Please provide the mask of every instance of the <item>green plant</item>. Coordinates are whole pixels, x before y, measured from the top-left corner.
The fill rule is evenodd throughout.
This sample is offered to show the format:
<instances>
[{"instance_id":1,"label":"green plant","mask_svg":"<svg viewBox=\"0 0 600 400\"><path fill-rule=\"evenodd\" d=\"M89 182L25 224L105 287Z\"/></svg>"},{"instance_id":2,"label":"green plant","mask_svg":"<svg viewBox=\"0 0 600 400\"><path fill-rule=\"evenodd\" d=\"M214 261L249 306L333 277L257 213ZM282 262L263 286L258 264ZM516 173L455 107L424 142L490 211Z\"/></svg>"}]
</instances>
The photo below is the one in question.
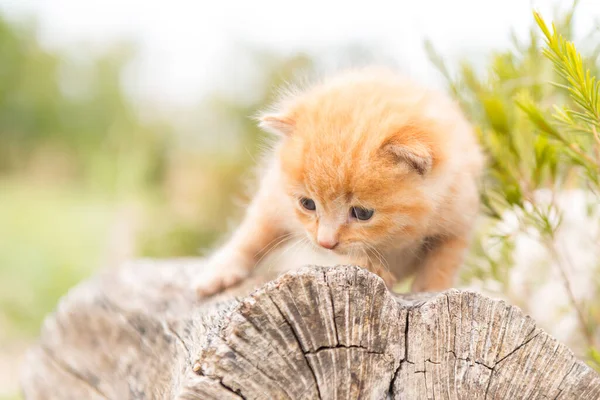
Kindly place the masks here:
<instances>
[{"instance_id":1,"label":"green plant","mask_svg":"<svg viewBox=\"0 0 600 400\"><path fill-rule=\"evenodd\" d=\"M559 274L562 285L577 319L579 332L585 340L589 362L598 365L600 322L594 305L600 291L600 283L582 300L574 291L569 273L571 260L560 251L557 235L563 221L563 210L556 199L566 190L575 189L585 192L584 196L600 204L600 110L598 70L595 52L589 52L588 57L583 56L571 41L574 7L549 28L538 12L533 14L537 25L531 29L528 43L519 42L513 35L513 49L493 54L487 71L480 71L463 62L455 75L429 42L427 47L431 60L445 77L450 90L473 121L488 159L488 170L483 181L482 202L487 217L475 245L472 259L463 276L464 281L490 280L500 292L511 295L510 271L514 264L515 232L525 233L542 245ZM516 230L505 229L507 214L517 226ZM600 216L591 213L590 217L600 225Z\"/></svg>"}]
</instances>

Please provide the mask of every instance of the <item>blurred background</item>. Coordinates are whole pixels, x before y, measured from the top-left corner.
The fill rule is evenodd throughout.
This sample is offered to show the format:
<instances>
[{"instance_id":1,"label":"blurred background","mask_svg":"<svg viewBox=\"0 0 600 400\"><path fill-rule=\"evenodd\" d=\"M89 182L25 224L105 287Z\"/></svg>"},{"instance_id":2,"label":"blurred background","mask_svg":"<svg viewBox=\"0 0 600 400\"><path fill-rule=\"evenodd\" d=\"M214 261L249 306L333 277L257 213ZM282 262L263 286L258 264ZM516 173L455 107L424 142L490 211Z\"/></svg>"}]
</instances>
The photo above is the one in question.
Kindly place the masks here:
<instances>
[{"instance_id":1,"label":"blurred background","mask_svg":"<svg viewBox=\"0 0 600 400\"><path fill-rule=\"evenodd\" d=\"M277 86L298 75L375 62L393 64L428 85L448 89L448 76L475 77L486 83L489 71L499 71L498 55L517 57L524 49L533 49L520 69L511 76L511 85L538 73L530 68L543 61L532 31L534 7L548 19L563 18L565 30L577 42L596 43L600 3L595 0L580 1L574 19L567 18L572 2L507 0L497 1L460 0L382 1L359 2L306 0L295 4L272 0L237 1L47 0L0 0L0 398L18 398L17 368L25 348L35 340L43 318L69 288L101 267L111 267L130 257L170 257L202 254L241 214L237 202L243 198L243 183L260 147L262 135L249 118L272 99ZM468 268L461 283L505 296L535 315L535 307L528 307L530 296L509 288L510 273L498 273L498 266ZM594 46L587 46L593 66L598 66ZM568 331L558 338L569 339ZM557 327L550 319L546 326Z\"/></svg>"}]
</instances>

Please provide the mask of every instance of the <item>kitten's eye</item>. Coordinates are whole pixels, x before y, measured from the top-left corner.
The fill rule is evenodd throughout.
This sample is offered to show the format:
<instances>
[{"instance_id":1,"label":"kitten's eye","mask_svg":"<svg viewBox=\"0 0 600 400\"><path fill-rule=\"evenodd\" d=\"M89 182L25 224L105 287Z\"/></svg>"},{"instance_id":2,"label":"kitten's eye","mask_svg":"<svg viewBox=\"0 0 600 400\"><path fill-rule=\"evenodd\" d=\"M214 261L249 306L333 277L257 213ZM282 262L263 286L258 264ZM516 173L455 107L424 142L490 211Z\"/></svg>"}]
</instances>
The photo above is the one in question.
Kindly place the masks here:
<instances>
[{"instance_id":1,"label":"kitten's eye","mask_svg":"<svg viewBox=\"0 0 600 400\"><path fill-rule=\"evenodd\" d=\"M307 210L312 211L316 210L316 206L315 202L311 199L307 198L301 198L300 201L301 205Z\"/></svg>"},{"instance_id":2,"label":"kitten's eye","mask_svg":"<svg viewBox=\"0 0 600 400\"><path fill-rule=\"evenodd\" d=\"M354 206L356 207L351 207L350 211L351 217L363 221L369 220L373 215L374 214L374 210L361 207L358 207Z\"/></svg>"}]
</instances>

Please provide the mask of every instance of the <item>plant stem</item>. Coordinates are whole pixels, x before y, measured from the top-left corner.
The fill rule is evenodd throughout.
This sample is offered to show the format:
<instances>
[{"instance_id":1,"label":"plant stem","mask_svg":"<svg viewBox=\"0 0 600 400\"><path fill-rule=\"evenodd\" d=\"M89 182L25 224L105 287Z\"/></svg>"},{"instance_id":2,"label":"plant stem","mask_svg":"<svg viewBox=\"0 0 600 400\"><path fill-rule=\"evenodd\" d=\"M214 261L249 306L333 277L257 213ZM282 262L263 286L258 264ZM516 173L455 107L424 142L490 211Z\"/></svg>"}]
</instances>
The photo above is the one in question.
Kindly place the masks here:
<instances>
[{"instance_id":1,"label":"plant stem","mask_svg":"<svg viewBox=\"0 0 600 400\"><path fill-rule=\"evenodd\" d=\"M592 132L595 139L597 145L600 147L600 136L597 131L596 126L592 126Z\"/></svg>"},{"instance_id":2,"label":"plant stem","mask_svg":"<svg viewBox=\"0 0 600 400\"><path fill-rule=\"evenodd\" d=\"M555 259L560 273L564 288L567 293L570 302L575 309L582 333L587 343L588 347L595 347L595 341L591 331L590 330L582 309L577 300L572 289L570 281L567 274L563 259L558 252L553 238L547 238L544 242L546 247Z\"/></svg>"},{"instance_id":3,"label":"plant stem","mask_svg":"<svg viewBox=\"0 0 600 400\"><path fill-rule=\"evenodd\" d=\"M589 155L582 151L580 147L575 143L568 143L568 147L574 152L583 158L590 163L594 164L597 162L589 156Z\"/></svg>"},{"instance_id":4,"label":"plant stem","mask_svg":"<svg viewBox=\"0 0 600 400\"><path fill-rule=\"evenodd\" d=\"M595 125L592 126L592 131L596 144L595 148L593 149L595 150L596 162L600 170L600 136L598 133Z\"/></svg>"}]
</instances>

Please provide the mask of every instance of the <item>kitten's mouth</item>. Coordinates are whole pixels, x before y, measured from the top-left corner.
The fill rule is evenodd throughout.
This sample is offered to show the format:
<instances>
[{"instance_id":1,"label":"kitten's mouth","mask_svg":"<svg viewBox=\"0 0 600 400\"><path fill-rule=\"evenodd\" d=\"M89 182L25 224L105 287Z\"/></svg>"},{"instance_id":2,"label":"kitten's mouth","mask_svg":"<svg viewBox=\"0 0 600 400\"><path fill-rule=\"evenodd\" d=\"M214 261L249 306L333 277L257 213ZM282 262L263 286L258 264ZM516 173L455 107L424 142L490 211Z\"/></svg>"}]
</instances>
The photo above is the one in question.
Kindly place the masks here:
<instances>
[{"instance_id":1,"label":"kitten's mouth","mask_svg":"<svg viewBox=\"0 0 600 400\"><path fill-rule=\"evenodd\" d=\"M319 246L323 251L340 255L347 255L351 253L353 248L358 249L358 247L347 243L340 243L332 249L322 248L324 247Z\"/></svg>"}]
</instances>

